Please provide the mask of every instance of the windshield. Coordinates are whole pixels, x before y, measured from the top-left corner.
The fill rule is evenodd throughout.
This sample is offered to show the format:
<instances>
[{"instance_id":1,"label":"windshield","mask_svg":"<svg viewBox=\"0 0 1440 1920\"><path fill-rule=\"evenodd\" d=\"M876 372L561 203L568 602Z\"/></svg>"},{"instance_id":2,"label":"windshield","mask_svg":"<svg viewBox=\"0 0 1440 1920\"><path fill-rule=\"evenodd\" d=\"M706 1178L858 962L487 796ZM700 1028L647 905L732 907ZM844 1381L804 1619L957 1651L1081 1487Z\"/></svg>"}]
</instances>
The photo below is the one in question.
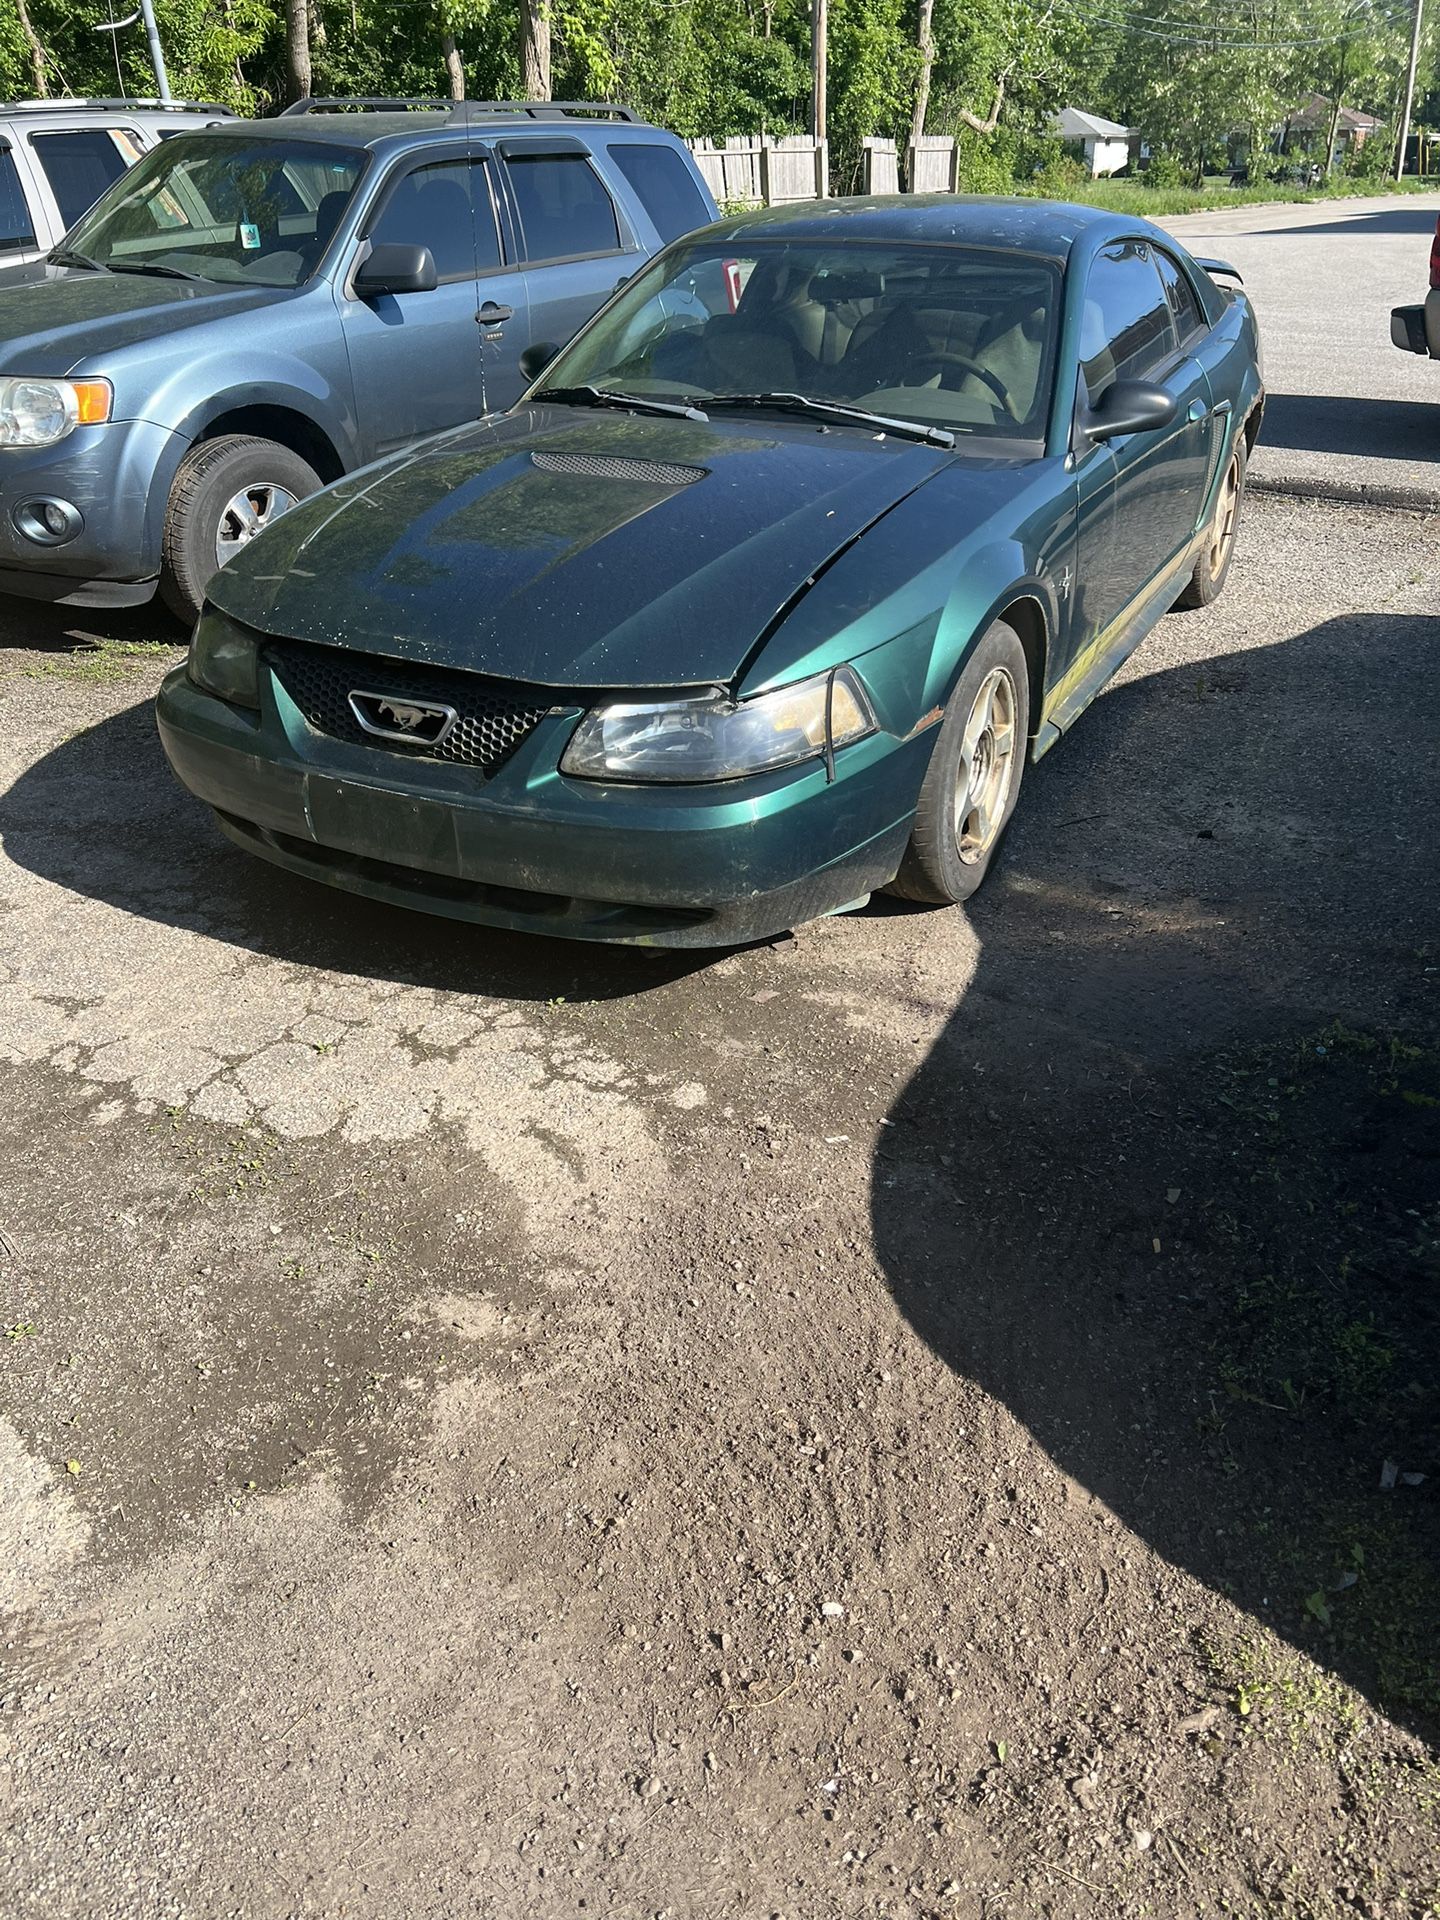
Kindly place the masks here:
<instances>
[{"instance_id":1,"label":"windshield","mask_svg":"<svg viewBox=\"0 0 1440 1920\"><path fill-rule=\"evenodd\" d=\"M640 274L601 318L550 365L536 393L581 386L709 407L742 395L797 393L975 437L1043 442L1050 401L1060 280L1051 263L1000 249L867 243L793 243L721 237L672 248Z\"/></svg>"},{"instance_id":2,"label":"windshield","mask_svg":"<svg viewBox=\"0 0 1440 1920\"><path fill-rule=\"evenodd\" d=\"M227 283L294 288L313 272L353 194L366 162L365 152L326 144L278 139L245 140L207 132L177 137L152 150L66 235L66 248L111 271L156 271Z\"/></svg>"}]
</instances>

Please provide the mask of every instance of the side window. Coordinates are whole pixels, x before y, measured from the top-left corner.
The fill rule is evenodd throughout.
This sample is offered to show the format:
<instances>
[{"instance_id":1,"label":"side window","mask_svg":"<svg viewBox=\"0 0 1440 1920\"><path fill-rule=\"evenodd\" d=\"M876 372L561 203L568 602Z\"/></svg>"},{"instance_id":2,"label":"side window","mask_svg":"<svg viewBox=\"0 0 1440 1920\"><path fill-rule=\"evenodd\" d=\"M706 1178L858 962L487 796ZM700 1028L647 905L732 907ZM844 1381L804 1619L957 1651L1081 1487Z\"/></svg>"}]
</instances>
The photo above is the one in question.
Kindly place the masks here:
<instances>
[{"instance_id":1,"label":"side window","mask_svg":"<svg viewBox=\"0 0 1440 1920\"><path fill-rule=\"evenodd\" d=\"M1107 248L1094 261L1086 289L1080 349L1082 378L1090 406L1094 406L1109 386L1121 379L1146 377L1176 346L1175 331L1166 297L1148 243L1126 241Z\"/></svg>"},{"instance_id":2,"label":"side window","mask_svg":"<svg viewBox=\"0 0 1440 1920\"><path fill-rule=\"evenodd\" d=\"M612 144L608 149L609 156L645 208L663 241L667 242L711 222L710 212L689 168L677 150L656 143L636 144Z\"/></svg>"},{"instance_id":3,"label":"side window","mask_svg":"<svg viewBox=\"0 0 1440 1920\"><path fill-rule=\"evenodd\" d=\"M66 229L73 226L115 180L126 172L127 158L110 129L34 134L30 141L48 180Z\"/></svg>"},{"instance_id":4,"label":"side window","mask_svg":"<svg viewBox=\"0 0 1440 1920\"><path fill-rule=\"evenodd\" d=\"M33 220L27 204L13 153L8 145L0 145L0 248L19 248L35 245Z\"/></svg>"},{"instance_id":5,"label":"side window","mask_svg":"<svg viewBox=\"0 0 1440 1920\"><path fill-rule=\"evenodd\" d=\"M485 162L460 159L421 167L404 176L394 187L368 231L372 242L422 245L430 248L440 281L470 279L477 271L501 265L502 257Z\"/></svg>"},{"instance_id":6,"label":"side window","mask_svg":"<svg viewBox=\"0 0 1440 1920\"><path fill-rule=\"evenodd\" d=\"M619 251L620 241L614 205L586 156L579 154L509 155L508 165L529 260L533 262Z\"/></svg>"},{"instance_id":7,"label":"side window","mask_svg":"<svg viewBox=\"0 0 1440 1920\"><path fill-rule=\"evenodd\" d=\"M1161 249L1156 249L1154 255L1179 340L1183 343L1205 327L1206 323L1194 290L1189 280L1170 255Z\"/></svg>"}]
</instances>

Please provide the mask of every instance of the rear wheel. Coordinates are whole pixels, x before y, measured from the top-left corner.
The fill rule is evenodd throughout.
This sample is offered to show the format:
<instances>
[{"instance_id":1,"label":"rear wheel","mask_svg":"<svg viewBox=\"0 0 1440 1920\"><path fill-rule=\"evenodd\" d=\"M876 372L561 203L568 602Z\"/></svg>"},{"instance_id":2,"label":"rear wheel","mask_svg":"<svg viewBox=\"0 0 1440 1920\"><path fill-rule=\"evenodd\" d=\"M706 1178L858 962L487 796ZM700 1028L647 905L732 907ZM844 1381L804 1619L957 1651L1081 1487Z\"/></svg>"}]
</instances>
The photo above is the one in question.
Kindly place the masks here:
<instances>
[{"instance_id":1,"label":"rear wheel","mask_svg":"<svg viewBox=\"0 0 1440 1920\"><path fill-rule=\"evenodd\" d=\"M1216 505L1193 575L1175 602L1175 606L1184 610L1210 605L1222 591L1232 561L1246 477L1247 453L1243 436L1235 444L1218 490Z\"/></svg>"},{"instance_id":2,"label":"rear wheel","mask_svg":"<svg viewBox=\"0 0 1440 1920\"><path fill-rule=\"evenodd\" d=\"M188 625L196 619L210 578L261 531L322 485L320 477L301 457L279 443L258 437L231 435L200 443L183 460L171 490L163 537L161 594L173 613Z\"/></svg>"},{"instance_id":3,"label":"rear wheel","mask_svg":"<svg viewBox=\"0 0 1440 1920\"><path fill-rule=\"evenodd\" d=\"M1019 636L999 620L988 629L972 653L948 705L921 791L911 837L899 872L887 891L911 901L950 905L968 899L981 886L1018 798L1028 737L1028 668Z\"/></svg>"}]
</instances>

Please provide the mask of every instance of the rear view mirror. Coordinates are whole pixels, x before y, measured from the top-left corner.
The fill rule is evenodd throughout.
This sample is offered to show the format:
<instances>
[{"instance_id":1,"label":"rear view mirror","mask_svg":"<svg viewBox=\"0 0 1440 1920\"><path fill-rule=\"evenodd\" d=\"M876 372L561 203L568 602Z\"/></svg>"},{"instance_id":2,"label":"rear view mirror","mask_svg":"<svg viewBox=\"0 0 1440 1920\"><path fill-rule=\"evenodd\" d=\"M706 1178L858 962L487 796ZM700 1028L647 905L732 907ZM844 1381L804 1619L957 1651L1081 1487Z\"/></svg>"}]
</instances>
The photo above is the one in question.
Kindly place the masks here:
<instances>
[{"instance_id":1,"label":"rear view mirror","mask_svg":"<svg viewBox=\"0 0 1440 1920\"><path fill-rule=\"evenodd\" d=\"M1142 380L1119 380L1107 389L1096 406L1086 414L1082 422L1082 434L1093 444L1129 433L1157 430L1171 424L1178 410L1178 401L1164 387Z\"/></svg>"},{"instance_id":2,"label":"rear view mirror","mask_svg":"<svg viewBox=\"0 0 1440 1920\"><path fill-rule=\"evenodd\" d=\"M368 256L355 272L353 286L356 297L366 301L380 295L430 291L437 287L438 281L434 259L428 247L403 243L379 243L372 245Z\"/></svg>"},{"instance_id":3,"label":"rear view mirror","mask_svg":"<svg viewBox=\"0 0 1440 1920\"><path fill-rule=\"evenodd\" d=\"M534 343L522 351L519 362L521 373L527 382L534 382L559 354L558 344L546 341Z\"/></svg>"}]
</instances>

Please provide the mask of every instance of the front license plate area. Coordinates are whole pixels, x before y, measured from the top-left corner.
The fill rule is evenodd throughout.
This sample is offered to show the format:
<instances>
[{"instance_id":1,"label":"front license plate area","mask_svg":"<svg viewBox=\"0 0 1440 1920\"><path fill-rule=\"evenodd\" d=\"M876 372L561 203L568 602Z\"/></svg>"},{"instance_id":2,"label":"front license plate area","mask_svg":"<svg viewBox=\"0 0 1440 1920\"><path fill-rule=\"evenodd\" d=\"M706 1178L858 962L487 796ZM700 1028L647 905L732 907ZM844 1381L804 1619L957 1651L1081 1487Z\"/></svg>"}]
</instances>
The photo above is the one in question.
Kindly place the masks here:
<instances>
[{"instance_id":1,"label":"front license plate area","mask_svg":"<svg viewBox=\"0 0 1440 1920\"><path fill-rule=\"evenodd\" d=\"M402 867L412 867L453 876L459 874L459 857L454 815L449 806L433 801L312 775L307 780L306 815L312 836L318 844Z\"/></svg>"}]
</instances>

